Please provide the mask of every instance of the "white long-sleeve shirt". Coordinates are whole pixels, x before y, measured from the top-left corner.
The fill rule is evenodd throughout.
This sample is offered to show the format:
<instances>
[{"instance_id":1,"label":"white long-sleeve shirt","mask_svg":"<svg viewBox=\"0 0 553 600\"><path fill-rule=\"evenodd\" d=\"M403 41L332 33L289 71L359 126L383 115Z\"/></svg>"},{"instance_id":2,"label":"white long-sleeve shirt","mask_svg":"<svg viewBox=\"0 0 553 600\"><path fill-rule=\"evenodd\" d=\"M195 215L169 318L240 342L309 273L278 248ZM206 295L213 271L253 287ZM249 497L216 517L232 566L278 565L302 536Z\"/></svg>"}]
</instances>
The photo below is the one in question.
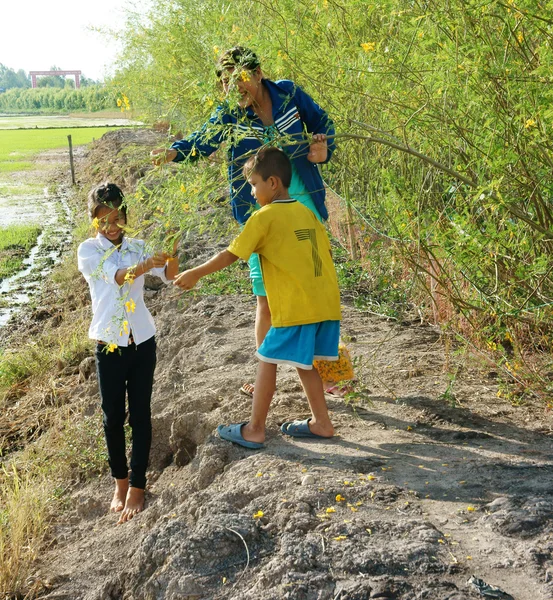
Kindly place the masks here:
<instances>
[{"instance_id":1,"label":"white long-sleeve shirt","mask_svg":"<svg viewBox=\"0 0 553 600\"><path fill-rule=\"evenodd\" d=\"M118 248L98 232L96 238L90 238L81 243L78 249L78 267L88 283L91 295L93 316L89 331L89 338L103 341L109 344L114 343L120 346L128 346L130 331L136 344L140 344L152 337L156 331L153 318L143 302L144 276L136 277L131 285L127 282L121 287L114 278L118 270L134 266L152 256L146 252L144 240L123 238L122 245ZM151 269L150 274L159 276L166 284L165 267ZM127 327L123 325L127 320Z\"/></svg>"}]
</instances>

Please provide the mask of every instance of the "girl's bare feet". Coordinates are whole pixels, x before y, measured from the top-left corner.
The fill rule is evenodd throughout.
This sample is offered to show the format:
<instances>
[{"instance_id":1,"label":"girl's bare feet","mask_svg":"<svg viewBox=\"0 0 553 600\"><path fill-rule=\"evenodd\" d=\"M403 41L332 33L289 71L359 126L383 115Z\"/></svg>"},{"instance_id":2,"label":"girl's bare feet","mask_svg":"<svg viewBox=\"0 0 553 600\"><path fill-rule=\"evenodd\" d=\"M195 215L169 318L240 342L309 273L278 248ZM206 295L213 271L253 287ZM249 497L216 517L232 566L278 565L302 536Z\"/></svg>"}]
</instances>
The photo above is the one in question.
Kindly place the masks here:
<instances>
[{"instance_id":1,"label":"girl's bare feet","mask_svg":"<svg viewBox=\"0 0 553 600\"><path fill-rule=\"evenodd\" d=\"M129 481L128 477L124 479L115 479L115 489L112 501L110 507L110 512L119 512L123 511L129 487Z\"/></svg>"},{"instance_id":2,"label":"girl's bare feet","mask_svg":"<svg viewBox=\"0 0 553 600\"><path fill-rule=\"evenodd\" d=\"M145 491L146 490L134 487L129 487L127 494L124 508L118 522L120 524L132 519L135 515L143 510L144 506Z\"/></svg>"}]
</instances>

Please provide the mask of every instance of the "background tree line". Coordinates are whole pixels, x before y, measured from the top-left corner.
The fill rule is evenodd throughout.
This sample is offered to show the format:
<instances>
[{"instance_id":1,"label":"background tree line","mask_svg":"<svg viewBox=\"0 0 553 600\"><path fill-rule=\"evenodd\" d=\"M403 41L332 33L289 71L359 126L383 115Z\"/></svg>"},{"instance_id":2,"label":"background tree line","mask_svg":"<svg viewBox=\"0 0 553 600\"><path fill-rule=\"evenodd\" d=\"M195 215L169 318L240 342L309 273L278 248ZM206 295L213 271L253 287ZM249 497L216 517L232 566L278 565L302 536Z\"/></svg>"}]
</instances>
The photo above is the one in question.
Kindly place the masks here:
<instances>
[{"instance_id":1,"label":"background tree line","mask_svg":"<svg viewBox=\"0 0 553 600\"><path fill-rule=\"evenodd\" d=\"M260 55L267 77L293 79L329 111L337 125L339 149L325 173L328 183L337 190L356 227L350 241L355 245L373 291L392 296L400 291L430 317L495 362L509 381L519 380L543 398L553 393L551 351L553 344L553 168L553 0L285 0L155 0L151 14L132 17L121 37L124 46L116 82L151 121L162 120L190 132L205 120L222 98L214 76L214 61L224 48L239 44L251 47ZM212 174L184 168L164 184L158 228L161 236L168 220L182 229L194 224L197 212L181 209L209 203L210 182L220 181L217 165Z\"/></svg>"}]
</instances>

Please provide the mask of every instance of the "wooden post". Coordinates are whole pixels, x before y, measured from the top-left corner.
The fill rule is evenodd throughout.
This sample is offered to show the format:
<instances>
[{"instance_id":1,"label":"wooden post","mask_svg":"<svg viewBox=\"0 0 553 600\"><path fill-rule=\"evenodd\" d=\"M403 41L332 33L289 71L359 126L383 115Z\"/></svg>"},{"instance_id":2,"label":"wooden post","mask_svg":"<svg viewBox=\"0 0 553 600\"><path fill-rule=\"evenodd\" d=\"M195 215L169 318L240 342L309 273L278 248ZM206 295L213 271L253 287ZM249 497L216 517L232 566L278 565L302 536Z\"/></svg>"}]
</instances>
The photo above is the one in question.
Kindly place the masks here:
<instances>
[{"instance_id":1,"label":"wooden post","mask_svg":"<svg viewBox=\"0 0 553 600\"><path fill-rule=\"evenodd\" d=\"M353 214L350 201L347 199L347 210L348 228L348 232L350 248L350 253L353 260L358 260L358 253L357 242L354 227Z\"/></svg>"},{"instance_id":2,"label":"wooden post","mask_svg":"<svg viewBox=\"0 0 553 600\"><path fill-rule=\"evenodd\" d=\"M72 185L76 184L75 178L74 161L73 157L72 138L70 134L66 137L68 138L69 148L70 165L71 173Z\"/></svg>"}]
</instances>

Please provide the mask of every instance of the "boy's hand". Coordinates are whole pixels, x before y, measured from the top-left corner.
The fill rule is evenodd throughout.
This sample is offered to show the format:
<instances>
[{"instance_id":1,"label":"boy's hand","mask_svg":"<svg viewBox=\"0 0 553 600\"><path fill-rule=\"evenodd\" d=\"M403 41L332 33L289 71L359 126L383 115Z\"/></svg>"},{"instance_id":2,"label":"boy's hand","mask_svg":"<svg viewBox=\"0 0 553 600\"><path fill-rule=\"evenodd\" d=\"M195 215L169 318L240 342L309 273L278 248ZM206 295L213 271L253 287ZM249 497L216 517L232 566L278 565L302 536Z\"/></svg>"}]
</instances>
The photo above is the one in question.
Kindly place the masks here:
<instances>
[{"instance_id":1,"label":"boy's hand","mask_svg":"<svg viewBox=\"0 0 553 600\"><path fill-rule=\"evenodd\" d=\"M153 164L157 166L173 161L177 154L177 151L173 149L158 148L150 151L150 155Z\"/></svg>"},{"instance_id":2,"label":"boy's hand","mask_svg":"<svg viewBox=\"0 0 553 600\"><path fill-rule=\"evenodd\" d=\"M328 153L327 138L325 134L314 134L312 144L311 142L309 152L307 158L310 162L315 163L321 163L327 161Z\"/></svg>"},{"instance_id":3,"label":"boy's hand","mask_svg":"<svg viewBox=\"0 0 553 600\"><path fill-rule=\"evenodd\" d=\"M173 284L177 286L182 289L187 290L192 289L197 283L200 278L194 271L194 269L188 270L181 273L176 276Z\"/></svg>"}]
</instances>

